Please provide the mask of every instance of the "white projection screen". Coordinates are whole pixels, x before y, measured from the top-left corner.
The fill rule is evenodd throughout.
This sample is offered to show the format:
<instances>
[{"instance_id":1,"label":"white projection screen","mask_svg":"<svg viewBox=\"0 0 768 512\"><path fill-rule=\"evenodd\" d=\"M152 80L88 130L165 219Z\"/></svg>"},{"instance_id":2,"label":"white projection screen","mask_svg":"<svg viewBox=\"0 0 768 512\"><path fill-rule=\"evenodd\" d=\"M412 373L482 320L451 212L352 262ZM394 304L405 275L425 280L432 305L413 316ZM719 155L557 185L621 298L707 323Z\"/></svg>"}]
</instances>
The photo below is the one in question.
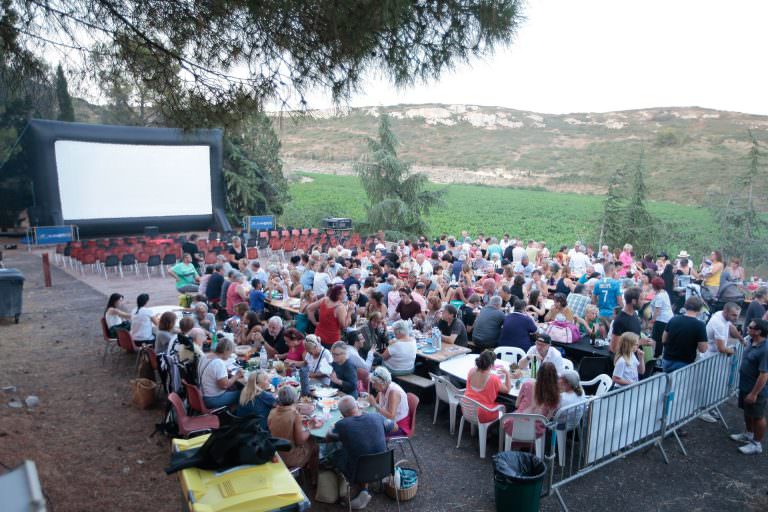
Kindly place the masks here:
<instances>
[{"instance_id":1,"label":"white projection screen","mask_svg":"<svg viewBox=\"0 0 768 512\"><path fill-rule=\"evenodd\" d=\"M113 218L157 217L212 214L210 146L206 145L146 145L107 143L69 140L56 140L55 145L55 157L62 218L79 220Z\"/></svg>"}]
</instances>

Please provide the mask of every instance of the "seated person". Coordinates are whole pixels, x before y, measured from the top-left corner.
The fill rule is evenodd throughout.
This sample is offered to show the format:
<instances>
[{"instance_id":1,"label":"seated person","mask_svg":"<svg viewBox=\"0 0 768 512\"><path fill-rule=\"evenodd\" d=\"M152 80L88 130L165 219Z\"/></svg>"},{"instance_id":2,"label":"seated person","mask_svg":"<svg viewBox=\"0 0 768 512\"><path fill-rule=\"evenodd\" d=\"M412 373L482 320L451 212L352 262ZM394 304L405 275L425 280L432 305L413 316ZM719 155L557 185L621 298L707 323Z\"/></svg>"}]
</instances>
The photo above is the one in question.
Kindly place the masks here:
<instances>
[{"instance_id":1,"label":"seated person","mask_svg":"<svg viewBox=\"0 0 768 512\"><path fill-rule=\"evenodd\" d=\"M284 337L283 320L278 316L272 316L268 321L266 328L262 330L262 334L263 338L266 343L265 347L270 358L273 358L277 355L282 355L287 353L289 349L285 341Z\"/></svg>"},{"instance_id":2,"label":"seated person","mask_svg":"<svg viewBox=\"0 0 768 512\"><path fill-rule=\"evenodd\" d=\"M255 312L262 319L264 315L266 295L263 289L263 283L261 280L254 278L251 282L252 289L249 294L249 304L250 310Z\"/></svg>"},{"instance_id":3,"label":"seated person","mask_svg":"<svg viewBox=\"0 0 768 512\"><path fill-rule=\"evenodd\" d=\"M216 332L216 323L215 316L211 313L210 313L206 304L202 302L195 303L193 310L193 317L196 327L200 327L210 333Z\"/></svg>"},{"instance_id":4,"label":"seated person","mask_svg":"<svg viewBox=\"0 0 768 512\"><path fill-rule=\"evenodd\" d=\"M498 296L494 296L489 299L489 304L481 310L474 323L472 334L473 341L477 347L484 348L491 348L495 347L498 340L505 317L505 313L501 310L502 298Z\"/></svg>"},{"instance_id":5,"label":"seated person","mask_svg":"<svg viewBox=\"0 0 768 512\"><path fill-rule=\"evenodd\" d=\"M158 321L157 315L153 316L151 310L145 306L149 301L149 294L143 293L137 297L137 307L131 318L130 334L135 344L140 346L144 344L154 344L155 338L152 327L157 325Z\"/></svg>"},{"instance_id":6,"label":"seated person","mask_svg":"<svg viewBox=\"0 0 768 512\"><path fill-rule=\"evenodd\" d=\"M333 453L330 458L334 467L341 471L352 485L357 485L362 490L349 502L353 509L363 509L370 502L371 496L367 490L368 483L351 482L356 470L357 462L361 456L385 452L387 448L386 434L395 432L398 428L397 424L379 414L364 414L359 410L356 400L350 396L345 396L340 399L338 406L342 417L329 432L328 436L329 440L337 440L341 442L342 449ZM350 495L355 495L350 489Z\"/></svg>"},{"instance_id":7,"label":"seated person","mask_svg":"<svg viewBox=\"0 0 768 512\"><path fill-rule=\"evenodd\" d=\"M563 409L570 406L583 403L587 400L583 389L581 386L579 374L573 370L564 370L558 381L560 392L560 402L559 409ZM582 417L584 410L583 408L576 407L564 413L565 429L572 430L578 424Z\"/></svg>"},{"instance_id":8,"label":"seated person","mask_svg":"<svg viewBox=\"0 0 768 512\"><path fill-rule=\"evenodd\" d=\"M398 435L407 436L410 434L412 427L410 420L407 396L405 392L400 385L392 381L392 374L385 368L380 366L375 369L371 375L371 384L377 393L374 397L372 394L369 398L372 405L377 411L381 415L397 424L398 429L389 435Z\"/></svg>"},{"instance_id":9,"label":"seated person","mask_svg":"<svg viewBox=\"0 0 768 512\"><path fill-rule=\"evenodd\" d=\"M348 358L355 368L359 369L361 368L370 371L373 361L375 353L374 351L369 351L366 359L363 359L360 352L364 344L364 337L357 332L348 333L348 342L347 346Z\"/></svg>"},{"instance_id":10,"label":"seated person","mask_svg":"<svg viewBox=\"0 0 768 512\"><path fill-rule=\"evenodd\" d=\"M517 408L515 412L530 414L541 414L550 420L560 405L560 397L557 372L555 366L548 362L544 362L537 374L536 380L528 380L522 384L516 403ZM503 428L508 435L512 435L514 419L510 418L503 423ZM543 423L537 422L536 427L537 437L542 436L547 428Z\"/></svg>"},{"instance_id":11,"label":"seated person","mask_svg":"<svg viewBox=\"0 0 768 512\"><path fill-rule=\"evenodd\" d=\"M406 320L411 320L415 321L423 317L423 313L421 305L413 299L412 293L410 287L404 286L399 289L399 296L400 300L395 309L395 311L399 319Z\"/></svg>"},{"instance_id":12,"label":"seated person","mask_svg":"<svg viewBox=\"0 0 768 512\"><path fill-rule=\"evenodd\" d=\"M345 394L351 395L355 398L358 398L357 380L357 370L348 359L346 342L338 341L331 346L331 353L333 360L332 367L333 371L331 372L330 379L331 386L341 390Z\"/></svg>"},{"instance_id":13,"label":"seated person","mask_svg":"<svg viewBox=\"0 0 768 512\"><path fill-rule=\"evenodd\" d=\"M318 461L318 447L311 438L309 431L303 427L301 415L295 406L297 399L297 393L292 386L282 386L277 392L277 407L269 412L268 421L269 431L273 436L290 441L292 447L290 451L284 452L278 452L284 463L290 468L307 468L312 483L316 481Z\"/></svg>"},{"instance_id":14,"label":"seated person","mask_svg":"<svg viewBox=\"0 0 768 512\"><path fill-rule=\"evenodd\" d=\"M387 347L381 354L384 366L391 371L393 375L405 375L413 373L414 369L417 352L417 348L415 340L410 335L409 325L404 320L399 320L392 325L394 336Z\"/></svg>"},{"instance_id":15,"label":"seated person","mask_svg":"<svg viewBox=\"0 0 768 512\"><path fill-rule=\"evenodd\" d=\"M226 338L219 341L215 349L200 360L198 364L198 381L206 407L213 409L224 406L230 406L238 403L240 391L231 389L242 375L242 371L240 368L229 377L227 364L234 351L234 343Z\"/></svg>"},{"instance_id":16,"label":"seated person","mask_svg":"<svg viewBox=\"0 0 768 512\"><path fill-rule=\"evenodd\" d=\"M333 371L331 351L323 346L318 338L311 334L306 336L304 342L305 348L304 363L289 363L294 366L299 367L307 366L309 378L319 380L325 386L330 385L330 376Z\"/></svg>"},{"instance_id":17,"label":"seated person","mask_svg":"<svg viewBox=\"0 0 768 512\"><path fill-rule=\"evenodd\" d=\"M386 324L384 320L385 316L378 312L373 312L369 318L367 323L358 330L364 341L360 353L361 357L367 359L369 351L377 351L382 350L387 346L388 342L386 331Z\"/></svg>"},{"instance_id":18,"label":"seated person","mask_svg":"<svg viewBox=\"0 0 768 512\"><path fill-rule=\"evenodd\" d=\"M551 338L546 334L537 334L535 345L528 350L526 356L519 361L519 367L523 369L529 368L532 360L536 358L539 368L545 363L552 363L558 374L562 372L563 359L561 353L555 348L551 346Z\"/></svg>"},{"instance_id":19,"label":"seated person","mask_svg":"<svg viewBox=\"0 0 768 512\"><path fill-rule=\"evenodd\" d=\"M269 377L266 371L259 370L250 374L247 382L240 394L239 400L239 404L235 412L237 417L255 416L260 418L263 428L267 431L267 418L272 410L276 403L276 397L269 391L270 387Z\"/></svg>"},{"instance_id":20,"label":"seated person","mask_svg":"<svg viewBox=\"0 0 768 512\"><path fill-rule=\"evenodd\" d=\"M116 329L130 330L131 324L130 325L131 314L123 310L122 306L124 302L124 297L117 293L110 294L110 296L104 312L104 316L107 326L109 336L113 338L117 337Z\"/></svg>"},{"instance_id":21,"label":"seated person","mask_svg":"<svg viewBox=\"0 0 768 512\"><path fill-rule=\"evenodd\" d=\"M468 343L468 338L466 329L461 320L457 318L458 312L455 306L448 304L443 307L442 319L438 322L438 327L441 332L441 339L442 343L454 344L466 347Z\"/></svg>"},{"instance_id":22,"label":"seated person","mask_svg":"<svg viewBox=\"0 0 768 512\"><path fill-rule=\"evenodd\" d=\"M547 313L545 316L545 322L555 321L558 315L562 314L567 322L571 323L575 322L573 313L567 305L568 297L561 293L556 293L553 298L553 306Z\"/></svg>"},{"instance_id":23,"label":"seated person","mask_svg":"<svg viewBox=\"0 0 768 512\"><path fill-rule=\"evenodd\" d=\"M290 362L300 362L304 361L305 346L304 341L305 338L303 334L294 328L290 328L285 331L283 337L288 349L284 354L276 354L274 358Z\"/></svg>"},{"instance_id":24,"label":"seated person","mask_svg":"<svg viewBox=\"0 0 768 512\"><path fill-rule=\"evenodd\" d=\"M199 288L198 282L200 281L200 277L198 271L192 263L192 256L185 252L182 257L182 261L177 263L167 271L176 281L176 288L179 293L194 293L198 292Z\"/></svg>"},{"instance_id":25,"label":"seated person","mask_svg":"<svg viewBox=\"0 0 768 512\"><path fill-rule=\"evenodd\" d=\"M497 344L498 347L505 346L517 347L527 351L533 344L530 337L537 332L537 328L536 324L530 316L525 312L526 308L525 302L517 298L513 299L514 311L506 316L503 323Z\"/></svg>"},{"instance_id":26,"label":"seated person","mask_svg":"<svg viewBox=\"0 0 768 512\"><path fill-rule=\"evenodd\" d=\"M165 311L160 317L157 328L157 332L155 342L155 350L156 354L163 354L168 350L176 336L174 332L177 319L176 314L171 311Z\"/></svg>"},{"instance_id":27,"label":"seated person","mask_svg":"<svg viewBox=\"0 0 768 512\"><path fill-rule=\"evenodd\" d=\"M496 401L499 393L509 393L511 384L511 377L506 365L500 368L505 377L503 382L493 370L497 355L491 350L484 350L475 360L475 368L471 368L467 376L467 384L464 396L470 398L491 409L498 405ZM487 423L498 418L498 414L479 409L478 418L480 422Z\"/></svg>"}]
</instances>

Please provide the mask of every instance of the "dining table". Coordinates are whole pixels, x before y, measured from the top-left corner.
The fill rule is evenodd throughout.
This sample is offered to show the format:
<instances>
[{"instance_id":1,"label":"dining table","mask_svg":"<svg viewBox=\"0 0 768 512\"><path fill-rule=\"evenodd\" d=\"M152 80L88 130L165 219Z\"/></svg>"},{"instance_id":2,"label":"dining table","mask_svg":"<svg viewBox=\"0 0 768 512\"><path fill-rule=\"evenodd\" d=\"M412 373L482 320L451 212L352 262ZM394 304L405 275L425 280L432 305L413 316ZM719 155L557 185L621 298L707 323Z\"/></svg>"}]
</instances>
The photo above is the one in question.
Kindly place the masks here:
<instances>
[{"instance_id":1,"label":"dining table","mask_svg":"<svg viewBox=\"0 0 768 512\"><path fill-rule=\"evenodd\" d=\"M450 376L458 380L466 383L468 372L475 367L476 354L466 354L461 356L455 357L440 363L439 368L441 372ZM522 376L516 379L513 377L510 391L506 394L510 397L516 399L524 382L531 379L529 370L521 370ZM498 359L495 364L496 366L495 372L502 380L505 376L498 369L504 365L509 364Z\"/></svg>"}]
</instances>

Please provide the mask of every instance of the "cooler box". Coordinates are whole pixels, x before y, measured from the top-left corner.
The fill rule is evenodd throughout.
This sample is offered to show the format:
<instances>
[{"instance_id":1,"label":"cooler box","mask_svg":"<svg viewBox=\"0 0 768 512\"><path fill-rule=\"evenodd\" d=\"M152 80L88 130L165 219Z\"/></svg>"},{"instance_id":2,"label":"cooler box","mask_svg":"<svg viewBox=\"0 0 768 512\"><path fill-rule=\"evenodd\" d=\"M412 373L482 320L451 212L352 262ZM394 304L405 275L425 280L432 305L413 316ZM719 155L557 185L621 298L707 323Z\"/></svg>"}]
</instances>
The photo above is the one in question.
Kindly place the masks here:
<instances>
[{"instance_id":1,"label":"cooler box","mask_svg":"<svg viewBox=\"0 0 768 512\"><path fill-rule=\"evenodd\" d=\"M310 503L282 460L278 458L278 462L252 466L240 466L221 472L190 468L178 472L187 509L192 512L218 512L303 511L309 509ZM206 435L187 440L183 439L173 439L173 451L181 451L200 447L209 436Z\"/></svg>"},{"instance_id":2,"label":"cooler box","mask_svg":"<svg viewBox=\"0 0 768 512\"><path fill-rule=\"evenodd\" d=\"M17 324L22 310L22 293L24 281L24 277L22 273L16 269L0 269L0 317L6 318L12 316Z\"/></svg>"}]
</instances>

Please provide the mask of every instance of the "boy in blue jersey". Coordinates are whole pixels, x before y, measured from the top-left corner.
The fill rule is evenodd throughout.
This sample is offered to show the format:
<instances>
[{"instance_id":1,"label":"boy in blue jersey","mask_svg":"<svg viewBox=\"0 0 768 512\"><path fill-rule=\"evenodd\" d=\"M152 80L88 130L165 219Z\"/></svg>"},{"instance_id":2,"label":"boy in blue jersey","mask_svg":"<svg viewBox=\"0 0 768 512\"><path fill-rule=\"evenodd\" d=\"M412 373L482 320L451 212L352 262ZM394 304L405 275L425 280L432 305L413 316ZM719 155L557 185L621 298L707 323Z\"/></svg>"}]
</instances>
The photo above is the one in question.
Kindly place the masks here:
<instances>
[{"instance_id":1,"label":"boy in blue jersey","mask_svg":"<svg viewBox=\"0 0 768 512\"><path fill-rule=\"evenodd\" d=\"M615 266L611 263L606 263L604 267L606 276L599 280L594 289L593 294L595 301L599 308L599 315L601 322L609 324L613 316L614 307L623 307L623 302L621 292L621 286L619 281L615 279Z\"/></svg>"}]
</instances>

